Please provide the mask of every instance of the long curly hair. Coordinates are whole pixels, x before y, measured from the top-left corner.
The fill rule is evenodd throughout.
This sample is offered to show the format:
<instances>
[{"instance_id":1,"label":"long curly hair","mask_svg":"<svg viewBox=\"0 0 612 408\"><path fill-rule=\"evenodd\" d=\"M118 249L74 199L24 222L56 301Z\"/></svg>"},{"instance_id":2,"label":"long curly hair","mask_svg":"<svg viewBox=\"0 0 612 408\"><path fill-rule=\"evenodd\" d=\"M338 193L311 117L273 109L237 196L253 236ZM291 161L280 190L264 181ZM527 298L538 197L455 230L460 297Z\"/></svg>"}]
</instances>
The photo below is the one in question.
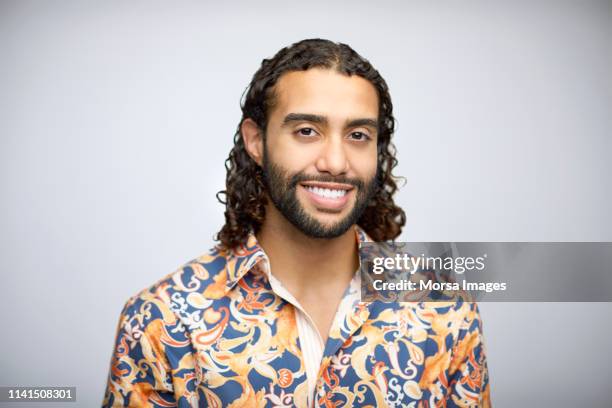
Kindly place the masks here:
<instances>
[{"instance_id":1,"label":"long curly hair","mask_svg":"<svg viewBox=\"0 0 612 408\"><path fill-rule=\"evenodd\" d=\"M377 90L379 102L379 123L377 149L378 153L377 190L357 222L374 241L387 241L397 237L405 223L405 212L394 203L393 196L397 190L396 178L392 174L393 168L397 165L396 150L391 140L395 125L395 120L392 113L392 103L386 82L372 65L347 45L322 39L307 39L281 49L273 58L264 60L246 90L241 105L242 117L234 137L234 145L224 165L227 171L226 182L226 189L217 193L217 198L225 207L225 224L215 237L222 247L230 249L244 245L251 232L258 232L265 218L266 192L262 169L247 153L240 129L244 120L250 118L265 132L269 113L275 102L274 85L283 74L293 71L302 71L317 67L335 70L346 75L357 75L369 81Z\"/></svg>"}]
</instances>

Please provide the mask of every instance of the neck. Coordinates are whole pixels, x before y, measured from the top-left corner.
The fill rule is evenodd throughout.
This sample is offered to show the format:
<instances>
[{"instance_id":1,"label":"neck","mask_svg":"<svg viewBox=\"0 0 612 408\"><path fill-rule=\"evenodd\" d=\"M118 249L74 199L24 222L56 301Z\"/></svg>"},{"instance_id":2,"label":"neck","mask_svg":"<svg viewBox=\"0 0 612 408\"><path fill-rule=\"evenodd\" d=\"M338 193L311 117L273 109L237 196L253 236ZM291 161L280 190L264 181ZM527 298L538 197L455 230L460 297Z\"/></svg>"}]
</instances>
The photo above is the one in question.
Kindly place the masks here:
<instances>
[{"instance_id":1,"label":"neck","mask_svg":"<svg viewBox=\"0 0 612 408\"><path fill-rule=\"evenodd\" d=\"M257 236L258 242L269 258L272 273L277 278L298 298L315 296L322 291L332 290L336 291L345 289L359 265L358 254L358 246L354 227L349 228L345 233L335 238L325 239L308 237L289 222L272 205L266 208L266 218Z\"/></svg>"}]
</instances>

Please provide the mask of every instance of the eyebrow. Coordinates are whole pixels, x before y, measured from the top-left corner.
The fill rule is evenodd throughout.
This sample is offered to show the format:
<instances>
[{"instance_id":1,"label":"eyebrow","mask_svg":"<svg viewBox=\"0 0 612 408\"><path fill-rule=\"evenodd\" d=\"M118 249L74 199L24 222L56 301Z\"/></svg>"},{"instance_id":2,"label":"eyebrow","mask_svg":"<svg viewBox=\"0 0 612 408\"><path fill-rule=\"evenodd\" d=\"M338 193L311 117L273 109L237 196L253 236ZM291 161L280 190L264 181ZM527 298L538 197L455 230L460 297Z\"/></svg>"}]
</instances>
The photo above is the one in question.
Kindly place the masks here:
<instances>
[{"instance_id":1,"label":"eyebrow","mask_svg":"<svg viewBox=\"0 0 612 408\"><path fill-rule=\"evenodd\" d=\"M282 126L285 126L295 122L299 122L306 121L325 125L329 124L327 118L323 116L314 114L298 113L290 113L285 116L282 123ZM347 121L345 126L349 127L368 126L377 129L379 125L378 120L369 118L360 118Z\"/></svg>"},{"instance_id":2,"label":"eyebrow","mask_svg":"<svg viewBox=\"0 0 612 408\"><path fill-rule=\"evenodd\" d=\"M282 124L284 126L288 125L294 122L298 122L305 121L322 124L327 124L328 122L324 116L312 114L298 113L289 113L284 117Z\"/></svg>"},{"instance_id":3,"label":"eyebrow","mask_svg":"<svg viewBox=\"0 0 612 408\"><path fill-rule=\"evenodd\" d=\"M346 125L346 127L357 127L362 126L371 127L377 130L379 125L377 120L368 118L362 118L360 119L356 119L349 121Z\"/></svg>"}]
</instances>

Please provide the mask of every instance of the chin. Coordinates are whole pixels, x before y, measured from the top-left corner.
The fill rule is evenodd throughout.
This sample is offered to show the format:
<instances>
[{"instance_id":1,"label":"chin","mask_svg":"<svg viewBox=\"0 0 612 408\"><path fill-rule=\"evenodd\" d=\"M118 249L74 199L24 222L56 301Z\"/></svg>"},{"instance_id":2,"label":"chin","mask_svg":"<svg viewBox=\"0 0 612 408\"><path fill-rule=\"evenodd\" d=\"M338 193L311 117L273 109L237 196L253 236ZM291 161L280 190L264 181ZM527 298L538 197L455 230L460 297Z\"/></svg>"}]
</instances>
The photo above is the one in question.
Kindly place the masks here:
<instances>
[{"instance_id":1,"label":"chin","mask_svg":"<svg viewBox=\"0 0 612 408\"><path fill-rule=\"evenodd\" d=\"M323 229L327 232L334 230L340 225L345 223L350 215L350 212L345 213L327 214L320 214L320 213L316 215L310 214L311 218L316 221L320 226ZM345 230L335 233L334 237L340 236L350 229L349 225Z\"/></svg>"}]
</instances>

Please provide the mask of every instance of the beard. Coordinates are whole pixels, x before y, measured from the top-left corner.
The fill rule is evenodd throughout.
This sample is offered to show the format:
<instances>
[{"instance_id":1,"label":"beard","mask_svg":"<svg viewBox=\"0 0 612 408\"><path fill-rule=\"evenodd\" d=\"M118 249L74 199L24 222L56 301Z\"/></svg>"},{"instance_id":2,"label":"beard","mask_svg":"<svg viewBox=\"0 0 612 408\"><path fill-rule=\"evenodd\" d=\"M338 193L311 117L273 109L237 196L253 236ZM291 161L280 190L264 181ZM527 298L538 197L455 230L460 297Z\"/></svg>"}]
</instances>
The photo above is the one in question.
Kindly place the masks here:
<instances>
[{"instance_id":1,"label":"beard","mask_svg":"<svg viewBox=\"0 0 612 408\"><path fill-rule=\"evenodd\" d=\"M366 181L354 178L348 178L343 176L321 175L314 176L300 172L292 174L280 166L270 161L264 151L263 164L263 181L272 202L278 210L289 222L306 235L313 238L335 238L343 234L360 219L377 190L377 175ZM356 191L356 200L349 214L342 219L330 225L326 225L320 222L314 217L307 213L297 196L297 184L307 181L332 182L352 185Z\"/></svg>"}]
</instances>

